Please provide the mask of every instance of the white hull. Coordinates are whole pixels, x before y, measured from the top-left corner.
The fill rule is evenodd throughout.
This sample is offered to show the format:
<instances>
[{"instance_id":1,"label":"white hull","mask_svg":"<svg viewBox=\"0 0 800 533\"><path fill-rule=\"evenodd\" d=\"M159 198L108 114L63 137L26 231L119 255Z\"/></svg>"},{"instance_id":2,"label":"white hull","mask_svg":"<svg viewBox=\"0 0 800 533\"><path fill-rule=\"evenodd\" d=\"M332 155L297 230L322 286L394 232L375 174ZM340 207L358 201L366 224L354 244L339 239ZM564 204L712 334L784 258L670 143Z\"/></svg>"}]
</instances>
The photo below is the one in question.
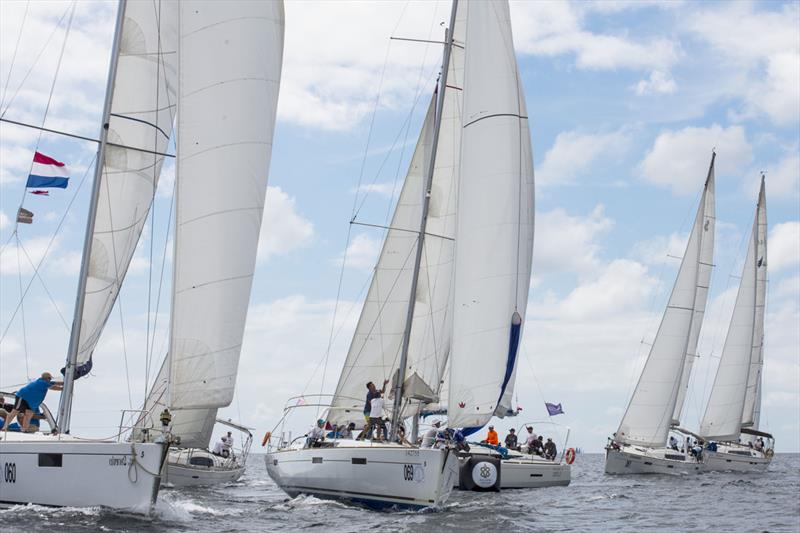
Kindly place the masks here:
<instances>
[{"instance_id":1,"label":"white hull","mask_svg":"<svg viewBox=\"0 0 800 533\"><path fill-rule=\"evenodd\" d=\"M551 461L545 459L512 452L508 459L501 460L500 465L501 472L500 479L500 489L541 488L555 486L568 486L571 481L571 468L568 464ZM481 454L492 455L498 455L477 447L473 447L470 454L474 456ZM455 487L460 486L457 479Z\"/></svg>"},{"instance_id":2,"label":"white hull","mask_svg":"<svg viewBox=\"0 0 800 533\"><path fill-rule=\"evenodd\" d=\"M165 457L165 445L158 443L132 443L96 440L79 440L69 436L56 436L44 434L22 434L9 432L0 443L0 466L4 469L0 478L0 502L7 504L34 504L50 506L74 506L78 507L99 506L145 512L155 503L160 483L160 473Z\"/></svg>"},{"instance_id":3,"label":"white hull","mask_svg":"<svg viewBox=\"0 0 800 533\"><path fill-rule=\"evenodd\" d=\"M657 474L680 475L695 474L704 470L704 462L698 462L691 456L663 448L654 449L635 446L624 446L620 449L606 448L605 473L610 474ZM678 457L684 457L684 459L670 458L671 456Z\"/></svg>"},{"instance_id":4,"label":"white hull","mask_svg":"<svg viewBox=\"0 0 800 533\"><path fill-rule=\"evenodd\" d=\"M177 487L201 486L231 483L237 481L244 473L245 465L240 463L235 459L228 459L214 455L207 450L199 449L180 449L171 448L168 455L165 474L162 479L162 483Z\"/></svg>"},{"instance_id":5,"label":"white hull","mask_svg":"<svg viewBox=\"0 0 800 533\"><path fill-rule=\"evenodd\" d=\"M445 449L423 449L393 444L371 444L367 441L336 441L336 446L328 448L304 448L297 446L270 452L264 457L270 477L288 494L293 497L303 493L322 498L343 500L378 508L392 507L415 508L439 506L448 499L458 475L458 463L454 453Z\"/></svg>"},{"instance_id":6,"label":"white hull","mask_svg":"<svg viewBox=\"0 0 800 533\"><path fill-rule=\"evenodd\" d=\"M767 457L761 452L749 448L745 446L733 446L719 445L716 452L705 450L706 457L704 470L711 471L754 472L762 472L766 471L771 461L771 457Z\"/></svg>"}]
</instances>

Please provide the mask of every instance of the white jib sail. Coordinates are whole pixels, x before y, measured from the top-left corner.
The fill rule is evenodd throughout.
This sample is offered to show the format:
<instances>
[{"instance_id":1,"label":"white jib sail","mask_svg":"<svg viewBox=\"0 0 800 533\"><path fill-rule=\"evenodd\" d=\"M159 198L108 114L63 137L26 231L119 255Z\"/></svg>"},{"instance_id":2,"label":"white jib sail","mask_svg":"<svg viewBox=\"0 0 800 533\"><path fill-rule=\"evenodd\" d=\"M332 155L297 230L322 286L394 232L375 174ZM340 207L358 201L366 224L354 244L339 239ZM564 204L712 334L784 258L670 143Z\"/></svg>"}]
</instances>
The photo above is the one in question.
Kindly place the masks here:
<instances>
[{"instance_id":1,"label":"white jib sail","mask_svg":"<svg viewBox=\"0 0 800 533\"><path fill-rule=\"evenodd\" d=\"M77 365L83 364L91 357L117 298L149 212L164 158L173 128L176 96L177 3L170 1L126 2L109 122L108 139L104 160L97 163L103 167L90 254L87 259L88 270L77 357Z\"/></svg>"},{"instance_id":2,"label":"white jib sail","mask_svg":"<svg viewBox=\"0 0 800 533\"><path fill-rule=\"evenodd\" d=\"M404 395L409 400L403 416L415 414L421 404L437 400L448 355L450 351L452 314L451 307L453 256L461 132L461 101L462 97L464 21L462 9L456 15L448 76L448 86L445 91L434 171L431 183L431 194L411 331ZM367 381L373 381L379 389L384 379L392 379L398 368L408 307L423 204L423 188L430 157L434 123L435 94L430 104L410 166L382 248L369 290L336 390L328 418L337 424L362 421Z\"/></svg>"},{"instance_id":3,"label":"white jib sail","mask_svg":"<svg viewBox=\"0 0 800 533\"><path fill-rule=\"evenodd\" d=\"M617 441L651 447L664 446L675 409L691 336L696 309L703 242L710 231L713 236L713 220L705 218L709 190L713 194L713 174L709 173L686 249L666 308L641 375L615 437Z\"/></svg>"},{"instance_id":4,"label":"white jib sail","mask_svg":"<svg viewBox=\"0 0 800 533\"><path fill-rule=\"evenodd\" d=\"M453 344L450 359L448 414L450 427L481 427L493 416L504 397L513 377L526 309L530 281L534 218L534 196L533 167L527 116L513 45L507 1L465 2L467 13L461 161L456 238L453 325Z\"/></svg>"},{"instance_id":5,"label":"white jib sail","mask_svg":"<svg viewBox=\"0 0 800 533\"><path fill-rule=\"evenodd\" d=\"M763 321L763 293L759 304L759 283L766 284L766 221L764 187L763 180L756 214L744 264L740 285L719 365L707 406L698 432L708 439L728 441L738 439L743 418L754 351L760 362L762 338L756 339L757 328L761 330L763 338L763 326L755 326L759 318ZM756 402L757 386L752 392L754 406ZM759 384L756 376L753 384ZM747 413L748 417L752 417L752 413Z\"/></svg>"},{"instance_id":6,"label":"white jib sail","mask_svg":"<svg viewBox=\"0 0 800 533\"><path fill-rule=\"evenodd\" d=\"M179 101L177 122L176 215L175 254L170 347L171 373L170 406L175 409L223 407L232 401L256 258L273 138L284 42L284 9L281 1L250 2L246 1L214 2L186 0L180 2L179 33Z\"/></svg>"},{"instance_id":7,"label":"white jib sail","mask_svg":"<svg viewBox=\"0 0 800 533\"><path fill-rule=\"evenodd\" d=\"M705 192L704 212L701 220L703 235L700 246L694 312L686 352L686 357L671 424L679 427L683 408L688 391L691 374L695 359L699 357L697 353L697 347L706 307L713 265L713 255L715 235L715 178L714 163L715 155L712 155L712 161L710 165Z\"/></svg>"}]
</instances>

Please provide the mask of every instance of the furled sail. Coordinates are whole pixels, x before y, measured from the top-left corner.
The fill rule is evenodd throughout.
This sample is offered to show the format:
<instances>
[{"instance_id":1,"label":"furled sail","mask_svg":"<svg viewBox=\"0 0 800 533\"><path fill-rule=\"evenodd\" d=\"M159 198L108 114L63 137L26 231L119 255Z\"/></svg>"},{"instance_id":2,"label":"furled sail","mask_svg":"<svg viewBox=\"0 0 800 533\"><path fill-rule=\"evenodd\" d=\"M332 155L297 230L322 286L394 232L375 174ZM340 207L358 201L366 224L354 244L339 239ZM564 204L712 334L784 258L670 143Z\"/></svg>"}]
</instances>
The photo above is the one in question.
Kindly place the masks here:
<instances>
[{"instance_id":1,"label":"furled sail","mask_svg":"<svg viewBox=\"0 0 800 533\"><path fill-rule=\"evenodd\" d=\"M398 369L407 317L419 228L423 210L425 176L429 167L436 116L436 94L431 101L378 261L368 293L336 390L329 417L332 422L341 423L361 420L367 381L373 381L380 388L382 380L394 378ZM454 45L451 52L440 120L440 129L431 184L431 193L412 322L404 391L407 401L403 416L415 415L421 404L437 400L442 378L450 349L452 277L461 130L461 101L463 74L463 48ZM459 8L452 31L455 44L463 46L463 17Z\"/></svg>"},{"instance_id":2,"label":"furled sail","mask_svg":"<svg viewBox=\"0 0 800 533\"><path fill-rule=\"evenodd\" d=\"M713 245L714 220L713 215L714 185L714 172L710 170L704 189L686 248L673 289L645 365L627 409L614 438L620 442L655 447L664 446L676 406L680 387L685 376L684 371L687 355L692 356L695 349L690 350L693 335L699 332L700 325L694 326L693 321L699 318L696 307L698 300L702 298L704 307L707 283L702 283L704 290L699 293L698 288L701 283L701 276L706 277L700 265L713 253L703 242L710 236Z\"/></svg>"},{"instance_id":3,"label":"furled sail","mask_svg":"<svg viewBox=\"0 0 800 533\"><path fill-rule=\"evenodd\" d=\"M283 2L213 2L186 0L180 2L179 31L179 110L177 120L177 148L176 223L172 318L169 354L171 367L170 404L173 409L206 409L227 406L232 400L254 269L266 189L283 54L284 16Z\"/></svg>"},{"instance_id":4,"label":"furled sail","mask_svg":"<svg viewBox=\"0 0 800 533\"><path fill-rule=\"evenodd\" d=\"M671 424L679 427L682 412L688 390L690 377L695 360L698 356L697 351L698 342L706 307L713 265L713 254L715 235L715 175L714 166L715 154L712 154L712 159L709 170L705 191L702 220L695 220L702 223L703 236L700 244L694 313L692 318L683 371L678 391L678 395L673 413Z\"/></svg>"},{"instance_id":5,"label":"furled sail","mask_svg":"<svg viewBox=\"0 0 800 533\"><path fill-rule=\"evenodd\" d=\"M126 2L122 4L124 12L108 128L108 138L102 170L94 228L89 255L87 259L88 269L77 356L78 369L90 359L113 307L137 245L150 208L173 128L176 100L177 3L170 1Z\"/></svg>"},{"instance_id":6,"label":"furled sail","mask_svg":"<svg viewBox=\"0 0 800 533\"><path fill-rule=\"evenodd\" d=\"M754 417L760 402L758 396L762 358L763 330L767 259L766 254L766 211L764 182L762 178L755 219L748 247L739 288L723 350L710 396L700 427L699 434L708 439L728 441L738 439L743 424L753 425Z\"/></svg>"},{"instance_id":7,"label":"furled sail","mask_svg":"<svg viewBox=\"0 0 800 533\"><path fill-rule=\"evenodd\" d=\"M453 343L450 359L448 414L450 427L476 428L482 426L497 412L504 401L509 403L526 308L530 281L534 222L534 190L532 157L526 108L514 51L508 5L506 1L465 2L467 12L461 158L455 257L453 319Z\"/></svg>"}]
</instances>

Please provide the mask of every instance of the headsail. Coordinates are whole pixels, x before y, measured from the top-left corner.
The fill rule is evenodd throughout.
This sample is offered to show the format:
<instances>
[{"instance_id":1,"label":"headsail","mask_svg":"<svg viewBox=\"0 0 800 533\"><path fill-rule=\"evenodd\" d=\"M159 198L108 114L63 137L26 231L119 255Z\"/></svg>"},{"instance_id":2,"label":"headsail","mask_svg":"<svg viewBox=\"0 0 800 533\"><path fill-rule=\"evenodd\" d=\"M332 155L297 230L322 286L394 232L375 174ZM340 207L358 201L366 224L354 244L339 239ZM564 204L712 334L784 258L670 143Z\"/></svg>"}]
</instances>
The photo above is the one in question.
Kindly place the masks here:
<instances>
[{"instance_id":1,"label":"headsail","mask_svg":"<svg viewBox=\"0 0 800 533\"><path fill-rule=\"evenodd\" d=\"M179 47L179 102L177 147L176 224L172 319L169 351L171 364L170 405L175 409L215 408L228 405L232 399L251 288L267 184L283 52L284 16L283 2L212 2L185 0L180 2Z\"/></svg>"},{"instance_id":2,"label":"headsail","mask_svg":"<svg viewBox=\"0 0 800 533\"><path fill-rule=\"evenodd\" d=\"M177 2L125 2L120 5L124 11L115 79L112 83L113 91L105 157L97 164L102 165L98 201L90 251L87 259L88 269L77 356L78 368L90 359L116 300L148 215L173 128L176 100Z\"/></svg>"},{"instance_id":3,"label":"headsail","mask_svg":"<svg viewBox=\"0 0 800 533\"><path fill-rule=\"evenodd\" d=\"M457 221L454 284L453 346L450 361L448 413L450 427L481 427L499 410L501 403L509 402L526 309L530 281L534 222L534 192L532 156L526 108L514 51L508 5L506 1L465 2L467 13L461 166Z\"/></svg>"},{"instance_id":4,"label":"headsail","mask_svg":"<svg viewBox=\"0 0 800 533\"><path fill-rule=\"evenodd\" d=\"M641 375L615 437L618 442L655 447L664 446L677 404L679 392L683 379L689 380L684 372L687 355L692 356L696 346L695 334L699 334L700 325L693 322L702 318L696 307L699 299L703 299L703 310L707 293L707 283L701 283L701 278L709 274L701 268L701 263L709 263L708 256L712 255L714 224L713 212L714 190L713 155L712 163L677 277L660 325ZM712 248L707 247L704 241L710 237ZM695 348L689 351L694 338ZM703 291L697 291L701 284Z\"/></svg>"},{"instance_id":5,"label":"headsail","mask_svg":"<svg viewBox=\"0 0 800 533\"><path fill-rule=\"evenodd\" d=\"M431 101L378 261L368 293L336 390L329 417L332 422L339 423L361 420L367 381L374 381L379 388L383 379L394 379L398 368L409 303L420 222L422 215L425 177L430 161L435 116L436 94ZM448 81L444 96L426 229L412 321L404 394L409 401L402 415L409 416L417 411L420 404L437 400L450 347L453 247L459 166L463 51L453 46L449 64ZM453 30L453 41L463 45L463 19L457 15Z\"/></svg>"},{"instance_id":6,"label":"headsail","mask_svg":"<svg viewBox=\"0 0 800 533\"><path fill-rule=\"evenodd\" d=\"M766 213L764 180L762 179L756 214L744 264L741 280L730 324L716 376L699 432L704 438L718 440L737 440L743 423L750 425L754 422L754 414L760 402L758 395L762 357L764 307L766 287Z\"/></svg>"}]
</instances>

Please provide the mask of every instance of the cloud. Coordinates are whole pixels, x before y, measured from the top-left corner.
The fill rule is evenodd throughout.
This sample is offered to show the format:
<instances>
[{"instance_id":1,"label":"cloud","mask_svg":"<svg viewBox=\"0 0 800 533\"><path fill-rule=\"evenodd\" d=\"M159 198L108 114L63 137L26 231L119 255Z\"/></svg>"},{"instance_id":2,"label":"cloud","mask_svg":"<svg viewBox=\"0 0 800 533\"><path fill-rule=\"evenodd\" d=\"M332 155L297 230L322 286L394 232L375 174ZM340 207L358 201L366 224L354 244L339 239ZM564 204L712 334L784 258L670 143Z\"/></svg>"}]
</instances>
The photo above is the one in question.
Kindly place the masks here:
<instances>
[{"instance_id":1,"label":"cloud","mask_svg":"<svg viewBox=\"0 0 800 533\"><path fill-rule=\"evenodd\" d=\"M399 195L402 186L403 185L391 182L385 182L381 183L362 184L359 188L355 188L350 192L357 193L363 193L368 194L372 193L389 198Z\"/></svg>"},{"instance_id":2,"label":"cloud","mask_svg":"<svg viewBox=\"0 0 800 533\"><path fill-rule=\"evenodd\" d=\"M0 230L4 230L5 228L9 227L10 223L10 219L9 218L5 213L4 211L0 210Z\"/></svg>"},{"instance_id":3,"label":"cloud","mask_svg":"<svg viewBox=\"0 0 800 533\"><path fill-rule=\"evenodd\" d=\"M674 263L677 264L675 258L682 258L686 248L688 239L688 234L683 234L673 233L668 236L656 236L644 241L641 241L634 244L631 255L649 265L657 265Z\"/></svg>"},{"instance_id":4,"label":"cloud","mask_svg":"<svg viewBox=\"0 0 800 533\"><path fill-rule=\"evenodd\" d=\"M573 55L577 66L584 69L606 70L620 68L666 70L680 58L680 48L677 42L663 38L635 41L624 35L614 35L606 33L594 33L584 28L584 15L581 5L558 1L548 2L511 2L515 46L519 53L548 56Z\"/></svg>"},{"instance_id":5,"label":"cloud","mask_svg":"<svg viewBox=\"0 0 800 533\"><path fill-rule=\"evenodd\" d=\"M360 233L353 238L347 248L345 253L346 267L363 270L372 270L377 263L378 257L380 253L383 241L383 237L371 237L365 233ZM341 265L341 256L336 262Z\"/></svg>"},{"instance_id":6,"label":"cloud","mask_svg":"<svg viewBox=\"0 0 800 533\"><path fill-rule=\"evenodd\" d=\"M712 148L716 148L717 154L715 169L717 177L726 173L735 173L752 162L752 149L746 138L744 128L740 126L733 126L726 128L714 124L709 127L688 127L681 130L665 131L659 135L639 166L639 170L645 180L657 186L671 189L676 194L694 194L701 188L707 173Z\"/></svg>"},{"instance_id":7,"label":"cloud","mask_svg":"<svg viewBox=\"0 0 800 533\"><path fill-rule=\"evenodd\" d=\"M592 134L575 131L559 133L552 147L547 151L541 164L536 171L536 181L539 186L570 184L592 167L595 162L603 158L615 158L621 156L628 148L630 141L628 133L621 130L616 132Z\"/></svg>"},{"instance_id":8,"label":"cloud","mask_svg":"<svg viewBox=\"0 0 800 533\"><path fill-rule=\"evenodd\" d=\"M584 273L592 272L599 264L600 245L595 242L598 237L608 232L614 225L614 221L604 215L604 205L598 204L588 216L572 216L560 208L537 215L533 265L537 275L565 271Z\"/></svg>"},{"instance_id":9,"label":"cloud","mask_svg":"<svg viewBox=\"0 0 800 533\"><path fill-rule=\"evenodd\" d=\"M769 234L768 247L768 263L770 272L776 272L788 268L800 265L800 222L796 221L791 221L774 225Z\"/></svg>"},{"instance_id":10,"label":"cloud","mask_svg":"<svg viewBox=\"0 0 800 533\"><path fill-rule=\"evenodd\" d=\"M797 202L800 191L800 157L797 152L797 146L795 150L788 152L779 162L774 165L768 166L766 170L766 183L767 195L771 201L786 199L792 201ZM746 194L752 194L754 190L748 190ZM752 185L751 181L748 185Z\"/></svg>"},{"instance_id":11,"label":"cloud","mask_svg":"<svg viewBox=\"0 0 800 533\"><path fill-rule=\"evenodd\" d=\"M641 96L646 94L659 93L669 94L674 93L677 89L677 84L669 73L658 70L655 70L650 73L649 79L641 80L635 85L632 88L636 94Z\"/></svg>"},{"instance_id":12,"label":"cloud","mask_svg":"<svg viewBox=\"0 0 800 533\"><path fill-rule=\"evenodd\" d=\"M284 255L290 252L308 245L314 236L314 228L312 222L301 215L297 212L295 199L286 194L280 187L268 186L266 196L258 249L258 262L265 262L275 256Z\"/></svg>"}]
</instances>

